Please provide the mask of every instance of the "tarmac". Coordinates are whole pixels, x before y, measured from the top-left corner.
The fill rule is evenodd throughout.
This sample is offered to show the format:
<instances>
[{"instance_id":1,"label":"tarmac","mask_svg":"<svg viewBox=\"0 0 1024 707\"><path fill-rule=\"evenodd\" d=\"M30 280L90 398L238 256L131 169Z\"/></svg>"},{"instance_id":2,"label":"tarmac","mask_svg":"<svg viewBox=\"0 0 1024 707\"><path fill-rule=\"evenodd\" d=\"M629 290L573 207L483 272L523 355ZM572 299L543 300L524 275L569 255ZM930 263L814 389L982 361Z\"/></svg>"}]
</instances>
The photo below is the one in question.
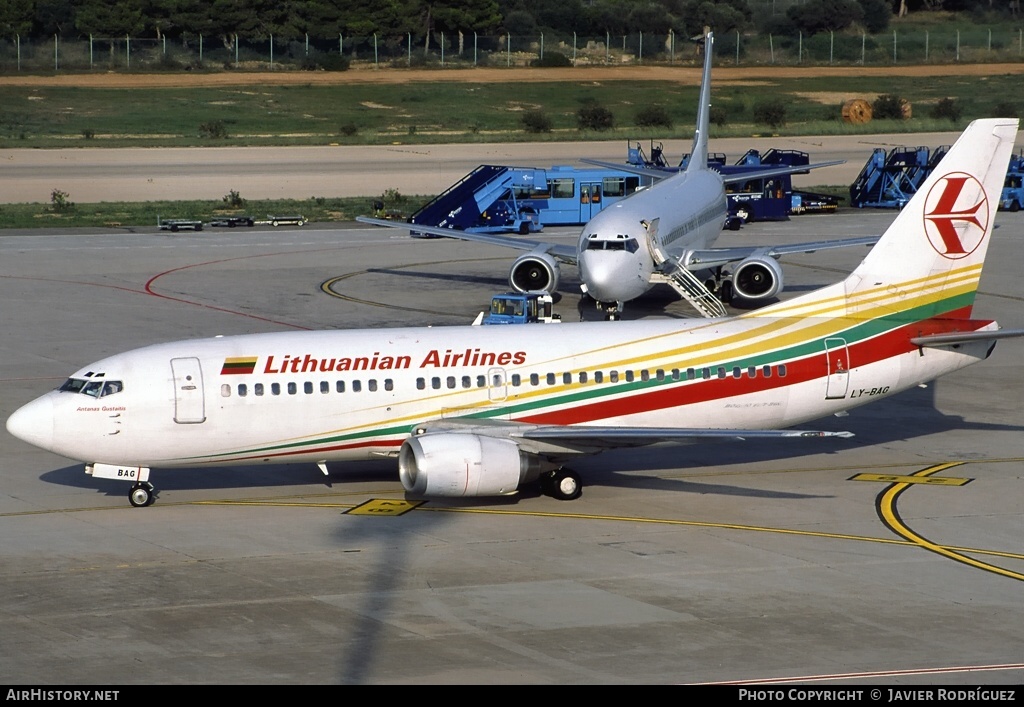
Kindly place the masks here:
<instances>
[{"instance_id":1,"label":"tarmac","mask_svg":"<svg viewBox=\"0 0 1024 707\"><path fill-rule=\"evenodd\" d=\"M25 685L584 684L879 685L1020 685L1024 680L1021 591L1024 586L1021 387L1024 340L1005 340L989 360L920 388L813 424L820 429L853 431L853 438L667 446L609 452L574 463L586 486L580 500L562 503L530 489L508 498L432 501L399 513L383 512L404 496L393 461L335 465L327 478L314 466L153 471L158 498L151 508L130 508L125 483L90 478L78 464L0 435L0 683ZM0 342L0 417L59 384L79 366L119 351L171 339L294 329L468 324L507 283L508 251L446 239L425 240L356 224L308 225L300 229L243 228L172 233L155 230L0 234L0 292L7 334ZM1023 327L1024 214L1000 213L974 312L1010 328ZM723 232L718 245L790 242L881 233L896 212L845 210ZM785 257L786 297L842 278L864 256L861 248ZM626 308L625 318L693 316L671 290L660 287ZM567 321L577 317L576 269L565 267L557 309ZM572 243L576 229L559 229L543 236Z\"/></svg>"}]
</instances>

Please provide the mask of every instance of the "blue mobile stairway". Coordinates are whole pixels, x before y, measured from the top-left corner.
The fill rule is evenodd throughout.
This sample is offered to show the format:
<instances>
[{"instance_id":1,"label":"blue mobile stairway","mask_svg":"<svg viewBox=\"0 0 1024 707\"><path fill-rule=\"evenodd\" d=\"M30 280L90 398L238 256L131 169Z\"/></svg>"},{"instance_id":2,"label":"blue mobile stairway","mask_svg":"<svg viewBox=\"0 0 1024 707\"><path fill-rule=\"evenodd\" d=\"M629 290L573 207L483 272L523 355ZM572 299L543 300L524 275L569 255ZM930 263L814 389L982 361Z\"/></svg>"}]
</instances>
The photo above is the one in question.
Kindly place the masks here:
<instances>
[{"instance_id":1,"label":"blue mobile stairway","mask_svg":"<svg viewBox=\"0 0 1024 707\"><path fill-rule=\"evenodd\" d=\"M876 148L855 181L850 188L850 204L857 207L901 208L907 203L930 172L936 161L930 160L930 152L928 147L907 148L898 146L887 153L883 148Z\"/></svg>"},{"instance_id":2,"label":"blue mobile stairway","mask_svg":"<svg viewBox=\"0 0 1024 707\"><path fill-rule=\"evenodd\" d=\"M421 208L410 217L409 223L442 228L449 228L475 232L492 232L515 231L523 234L542 230L539 219L533 209L519 207L515 193L517 188L527 189L546 184L545 170L491 165L481 165Z\"/></svg>"}]
</instances>

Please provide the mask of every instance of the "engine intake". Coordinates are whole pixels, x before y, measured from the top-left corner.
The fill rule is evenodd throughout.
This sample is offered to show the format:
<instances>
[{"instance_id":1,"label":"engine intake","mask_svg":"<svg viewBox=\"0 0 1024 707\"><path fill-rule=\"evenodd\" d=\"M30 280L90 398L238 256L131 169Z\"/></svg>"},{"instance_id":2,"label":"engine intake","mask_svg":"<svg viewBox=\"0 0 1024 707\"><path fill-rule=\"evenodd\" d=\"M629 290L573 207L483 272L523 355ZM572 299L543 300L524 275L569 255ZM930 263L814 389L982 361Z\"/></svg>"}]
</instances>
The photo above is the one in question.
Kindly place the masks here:
<instances>
[{"instance_id":1,"label":"engine intake","mask_svg":"<svg viewBox=\"0 0 1024 707\"><path fill-rule=\"evenodd\" d=\"M558 287L560 274L558 262L550 255L544 252L531 252L521 256L514 261L510 270L509 279L510 287L519 292L540 292L553 293Z\"/></svg>"},{"instance_id":2,"label":"engine intake","mask_svg":"<svg viewBox=\"0 0 1024 707\"><path fill-rule=\"evenodd\" d=\"M772 297L783 290L783 273L781 265L773 258L769 256L754 256L741 261L732 273L732 280L734 293L748 300L760 300Z\"/></svg>"},{"instance_id":3,"label":"engine intake","mask_svg":"<svg viewBox=\"0 0 1024 707\"><path fill-rule=\"evenodd\" d=\"M408 438L403 444L399 454L399 475L404 488L409 493L423 496L452 497L503 495L513 493L534 469L530 457L520 451L516 443L510 440L463 433L437 433Z\"/></svg>"}]
</instances>

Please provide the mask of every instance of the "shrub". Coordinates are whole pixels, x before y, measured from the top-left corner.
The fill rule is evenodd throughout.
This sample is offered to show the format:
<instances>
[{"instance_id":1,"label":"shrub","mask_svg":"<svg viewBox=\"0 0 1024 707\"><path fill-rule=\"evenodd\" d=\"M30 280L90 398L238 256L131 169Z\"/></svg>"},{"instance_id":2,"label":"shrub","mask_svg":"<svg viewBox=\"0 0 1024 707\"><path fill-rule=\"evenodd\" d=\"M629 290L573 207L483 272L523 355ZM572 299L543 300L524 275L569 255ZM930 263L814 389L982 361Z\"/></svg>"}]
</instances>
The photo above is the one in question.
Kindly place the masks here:
<instances>
[{"instance_id":1,"label":"shrub","mask_svg":"<svg viewBox=\"0 0 1024 707\"><path fill-rule=\"evenodd\" d=\"M780 100L776 99L763 103L756 104L753 109L753 119L755 123L766 125L771 128L783 127L786 123L786 105Z\"/></svg>"},{"instance_id":2,"label":"shrub","mask_svg":"<svg viewBox=\"0 0 1024 707\"><path fill-rule=\"evenodd\" d=\"M614 117L610 110L596 103L592 103L580 108L577 114L579 129L583 130L587 129L599 131L611 129L614 125Z\"/></svg>"},{"instance_id":3,"label":"shrub","mask_svg":"<svg viewBox=\"0 0 1024 707\"><path fill-rule=\"evenodd\" d=\"M203 122L199 127L200 136L205 138L216 139L225 139L228 137L227 128L222 120Z\"/></svg>"},{"instance_id":4,"label":"shrub","mask_svg":"<svg viewBox=\"0 0 1024 707\"><path fill-rule=\"evenodd\" d=\"M1005 101L1001 101L994 106L991 117L1008 118L1015 118L1020 117L1019 113L1019 109L1016 104Z\"/></svg>"},{"instance_id":5,"label":"shrub","mask_svg":"<svg viewBox=\"0 0 1024 707\"><path fill-rule=\"evenodd\" d=\"M712 105L709 111L709 121L717 126L722 127L726 125L728 121L728 111L722 106Z\"/></svg>"},{"instance_id":6,"label":"shrub","mask_svg":"<svg viewBox=\"0 0 1024 707\"><path fill-rule=\"evenodd\" d=\"M225 195L222 199L225 204L232 208L243 208L247 204L246 200L241 197L238 191L230 190L229 194Z\"/></svg>"},{"instance_id":7,"label":"shrub","mask_svg":"<svg viewBox=\"0 0 1024 707\"><path fill-rule=\"evenodd\" d=\"M539 110L531 110L522 114L521 118L521 122L526 132L533 133L542 133L551 132L552 128L552 120L543 112Z\"/></svg>"},{"instance_id":8,"label":"shrub","mask_svg":"<svg viewBox=\"0 0 1024 707\"><path fill-rule=\"evenodd\" d=\"M904 117L901 97L893 94L882 94L872 104L872 117L876 119L891 119L902 120Z\"/></svg>"},{"instance_id":9,"label":"shrub","mask_svg":"<svg viewBox=\"0 0 1024 707\"><path fill-rule=\"evenodd\" d=\"M673 117L664 106L658 105L647 105L639 110L636 114L634 120L636 125L640 127L658 127L671 128L673 123Z\"/></svg>"},{"instance_id":10,"label":"shrub","mask_svg":"<svg viewBox=\"0 0 1024 707\"><path fill-rule=\"evenodd\" d=\"M345 124L341 125L339 130L342 135L351 137L356 135L359 131L359 127L353 123L350 122Z\"/></svg>"},{"instance_id":11,"label":"shrub","mask_svg":"<svg viewBox=\"0 0 1024 707\"><path fill-rule=\"evenodd\" d=\"M68 193L58 189L54 189L51 193L51 200L52 210L55 212L63 212L72 210L75 205L67 199L70 197Z\"/></svg>"},{"instance_id":12,"label":"shrub","mask_svg":"<svg viewBox=\"0 0 1024 707\"><path fill-rule=\"evenodd\" d=\"M956 122L960 120L963 111L961 105L953 99L947 97L939 100L930 113L932 117L938 119L947 119L952 122Z\"/></svg>"},{"instance_id":13,"label":"shrub","mask_svg":"<svg viewBox=\"0 0 1024 707\"><path fill-rule=\"evenodd\" d=\"M552 51L548 51L541 57L532 61L530 66L539 67L569 67L573 66L572 61L565 55L559 52Z\"/></svg>"}]
</instances>

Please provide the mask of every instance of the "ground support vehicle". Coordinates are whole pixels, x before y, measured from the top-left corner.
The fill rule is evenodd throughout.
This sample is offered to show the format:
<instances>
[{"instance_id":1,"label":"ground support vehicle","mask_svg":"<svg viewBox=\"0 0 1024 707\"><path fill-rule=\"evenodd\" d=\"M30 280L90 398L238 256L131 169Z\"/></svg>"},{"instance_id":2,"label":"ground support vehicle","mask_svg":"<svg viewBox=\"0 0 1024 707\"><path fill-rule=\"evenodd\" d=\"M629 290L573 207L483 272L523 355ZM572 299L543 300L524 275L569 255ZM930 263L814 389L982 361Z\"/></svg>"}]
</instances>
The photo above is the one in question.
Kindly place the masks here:
<instances>
[{"instance_id":1,"label":"ground support vehicle","mask_svg":"<svg viewBox=\"0 0 1024 707\"><path fill-rule=\"evenodd\" d=\"M1000 200L999 209L1018 212L1024 204L1024 152L1020 155L1012 155L1010 161Z\"/></svg>"},{"instance_id":2,"label":"ground support vehicle","mask_svg":"<svg viewBox=\"0 0 1024 707\"><path fill-rule=\"evenodd\" d=\"M256 221L255 224L266 225L270 225L276 227L280 225L288 225L303 226L307 221L305 217L301 215L268 215L267 220Z\"/></svg>"},{"instance_id":3,"label":"ground support vehicle","mask_svg":"<svg viewBox=\"0 0 1024 707\"><path fill-rule=\"evenodd\" d=\"M203 230L203 223L201 220L183 219L172 219L162 220L158 218L158 228L161 230L168 230L174 232L181 230L190 230L199 231Z\"/></svg>"},{"instance_id":4,"label":"ground support vehicle","mask_svg":"<svg viewBox=\"0 0 1024 707\"><path fill-rule=\"evenodd\" d=\"M250 216L225 216L210 220L208 224L211 227L224 227L233 228L237 226L250 227L255 226L255 220Z\"/></svg>"},{"instance_id":5,"label":"ground support vehicle","mask_svg":"<svg viewBox=\"0 0 1024 707\"><path fill-rule=\"evenodd\" d=\"M494 295L491 300L489 312L479 315L475 324L492 325L538 323L561 323L561 316L553 313L553 298L550 294L534 293L517 293L513 292Z\"/></svg>"}]
</instances>

